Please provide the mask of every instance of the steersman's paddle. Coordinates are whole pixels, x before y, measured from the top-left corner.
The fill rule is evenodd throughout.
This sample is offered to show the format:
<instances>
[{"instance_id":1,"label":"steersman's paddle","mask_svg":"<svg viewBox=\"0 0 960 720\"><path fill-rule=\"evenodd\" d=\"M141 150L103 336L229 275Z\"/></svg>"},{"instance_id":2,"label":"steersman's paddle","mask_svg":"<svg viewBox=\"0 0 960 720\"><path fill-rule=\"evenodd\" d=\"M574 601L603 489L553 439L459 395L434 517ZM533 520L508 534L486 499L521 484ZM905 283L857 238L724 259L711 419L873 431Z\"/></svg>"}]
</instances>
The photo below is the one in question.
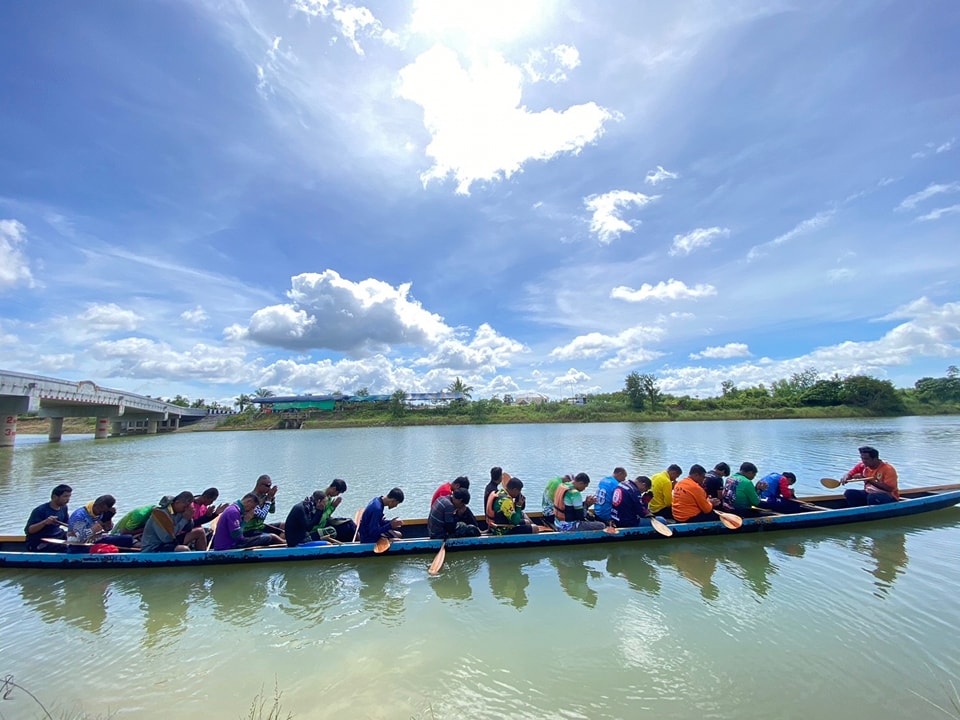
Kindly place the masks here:
<instances>
[{"instance_id":1,"label":"steersman's paddle","mask_svg":"<svg viewBox=\"0 0 960 720\"><path fill-rule=\"evenodd\" d=\"M845 484L839 480L831 478L822 478L820 481L823 486L827 488L833 489ZM846 483L859 482L863 482L866 478L853 478L847 480Z\"/></svg>"}]
</instances>

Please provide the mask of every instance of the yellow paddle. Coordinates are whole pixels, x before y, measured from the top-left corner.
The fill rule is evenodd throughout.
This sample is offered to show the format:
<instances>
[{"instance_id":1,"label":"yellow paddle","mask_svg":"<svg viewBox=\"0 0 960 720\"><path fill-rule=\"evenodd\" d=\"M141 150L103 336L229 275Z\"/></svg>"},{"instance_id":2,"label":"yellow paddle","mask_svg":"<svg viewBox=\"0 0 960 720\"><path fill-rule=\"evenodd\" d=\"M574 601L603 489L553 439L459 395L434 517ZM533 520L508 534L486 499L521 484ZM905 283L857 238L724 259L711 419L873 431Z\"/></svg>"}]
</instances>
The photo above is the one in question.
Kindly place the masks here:
<instances>
[{"instance_id":1,"label":"yellow paddle","mask_svg":"<svg viewBox=\"0 0 960 720\"><path fill-rule=\"evenodd\" d=\"M446 540L444 540L437 554L428 569L428 575L434 576L438 574L442 567L445 559L446 546Z\"/></svg>"}]
</instances>

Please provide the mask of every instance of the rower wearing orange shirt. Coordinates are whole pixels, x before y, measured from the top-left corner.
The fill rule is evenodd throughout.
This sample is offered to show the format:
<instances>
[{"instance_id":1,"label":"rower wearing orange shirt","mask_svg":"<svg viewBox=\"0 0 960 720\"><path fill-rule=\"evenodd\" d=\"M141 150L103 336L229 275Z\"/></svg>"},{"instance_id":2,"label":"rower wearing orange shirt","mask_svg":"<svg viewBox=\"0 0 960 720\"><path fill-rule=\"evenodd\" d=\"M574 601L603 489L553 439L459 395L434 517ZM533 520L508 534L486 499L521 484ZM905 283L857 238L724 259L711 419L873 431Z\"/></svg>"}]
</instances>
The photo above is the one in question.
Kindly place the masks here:
<instances>
[{"instance_id":1,"label":"rower wearing orange shirt","mask_svg":"<svg viewBox=\"0 0 960 720\"><path fill-rule=\"evenodd\" d=\"M849 506L857 506L892 503L900 499L898 484L898 474L894 467L880 459L878 450L869 446L859 447L861 462L841 479L841 484L862 481L865 489L849 489L843 492Z\"/></svg>"},{"instance_id":2,"label":"rower wearing orange shirt","mask_svg":"<svg viewBox=\"0 0 960 720\"><path fill-rule=\"evenodd\" d=\"M672 492L672 508L673 518L679 522L710 522L718 519L713 510L719 502L716 498L708 498L703 487L706 475L704 467L698 464L693 464L690 468L688 476L677 483Z\"/></svg>"}]
</instances>

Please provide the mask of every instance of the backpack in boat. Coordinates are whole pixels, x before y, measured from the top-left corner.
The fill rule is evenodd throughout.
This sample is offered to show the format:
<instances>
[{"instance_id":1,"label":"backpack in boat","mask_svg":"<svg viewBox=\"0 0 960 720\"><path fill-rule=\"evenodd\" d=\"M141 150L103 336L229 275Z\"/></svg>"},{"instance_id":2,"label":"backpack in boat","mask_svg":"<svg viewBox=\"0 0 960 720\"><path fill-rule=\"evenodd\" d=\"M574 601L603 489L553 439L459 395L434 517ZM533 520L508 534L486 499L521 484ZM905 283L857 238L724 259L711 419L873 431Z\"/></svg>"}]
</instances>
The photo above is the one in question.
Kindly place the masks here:
<instances>
[{"instance_id":1,"label":"backpack in boat","mask_svg":"<svg viewBox=\"0 0 960 720\"><path fill-rule=\"evenodd\" d=\"M738 487L741 478L735 475L727 479L722 495L722 504L727 507L733 508L735 505L737 486Z\"/></svg>"}]
</instances>

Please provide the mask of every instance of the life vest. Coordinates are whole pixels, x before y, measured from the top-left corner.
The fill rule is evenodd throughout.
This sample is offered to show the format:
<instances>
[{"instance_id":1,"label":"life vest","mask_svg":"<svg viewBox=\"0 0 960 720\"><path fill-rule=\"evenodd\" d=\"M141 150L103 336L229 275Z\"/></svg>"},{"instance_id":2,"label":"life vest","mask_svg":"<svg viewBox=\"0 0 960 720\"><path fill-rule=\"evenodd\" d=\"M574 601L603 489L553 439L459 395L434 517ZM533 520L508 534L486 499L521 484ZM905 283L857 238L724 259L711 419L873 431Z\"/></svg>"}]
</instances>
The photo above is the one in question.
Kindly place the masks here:
<instances>
[{"instance_id":1,"label":"life vest","mask_svg":"<svg viewBox=\"0 0 960 720\"><path fill-rule=\"evenodd\" d=\"M554 510L556 521L563 522L569 521L574 522L585 520L585 510L583 507L577 508L571 508L570 512L566 510L565 501L566 493L574 489L570 486L565 484L561 484L556 493L554 499Z\"/></svg>"},{"instance_id":2,"label":"life vest","mask_svg":"<svg viewBox=\"0 0 960 720\"><path fill-rule=\"evenodd\" d=\"M566 517L564 499L567 492L572 489L571 487L561 482L561 483L558 487L554 496L554 512L556 520L562 522L566 521Z\"/></svg>"}]
</instances>

